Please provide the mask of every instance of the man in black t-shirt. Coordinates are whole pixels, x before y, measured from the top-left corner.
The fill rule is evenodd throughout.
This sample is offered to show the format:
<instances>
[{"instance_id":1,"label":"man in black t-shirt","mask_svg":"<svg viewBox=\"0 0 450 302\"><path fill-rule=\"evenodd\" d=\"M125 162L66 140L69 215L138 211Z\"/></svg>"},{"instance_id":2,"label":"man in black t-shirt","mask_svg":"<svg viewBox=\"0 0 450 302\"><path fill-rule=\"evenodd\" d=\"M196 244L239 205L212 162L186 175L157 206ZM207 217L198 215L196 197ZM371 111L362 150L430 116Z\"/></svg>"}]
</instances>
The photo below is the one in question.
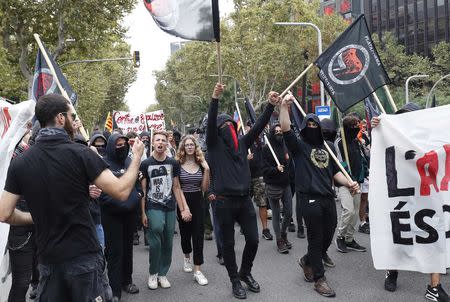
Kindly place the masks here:
<instances>
[{"instance_id":1,"label":"man in black t-shirt","mask_svg":"<svg viewBox=\"0 0 450 302\"><path fill-rule=\"evenodd\" d=\"M126 173L119 179L112 174L103 160L85 145L73 143L69 138L73 132L72 123L74 115L65 98L54 93L40 97L36 105L35 114L42 127L34 145L21 157L13 161L8 171L5 187L0 200L0 221L16 225L35 223L36 230L40 278L37 298L41 301L105 301L104 267L105 263L95 231L94 224L89 212L89 184L93 183L108 194L119 200L126 200L132 190L138 174L139 160L143 152L143 143L137 142L132 149L137 156ZM14 208L20 197L24 197L30 209L31 216Z\"/></svg>"},{"instance_id":2,"label":"man in black t-shirt","mask_svg":"<svg viewBox=\"0 0 450 302\"><path fill-rule=\"evenodd\" d=\"M324 275L323 260L330 266L335 266L328 256L327 251L331 243L337 223L336 207L332 185L333 181L350 188L350 192L356 192L360 186L355 182L349 182L340 171L325 147L319 119L314 113L306 115L300 128L301 139L297 139L291 128L291 122L289 116L289 107L295 98L289 94L283 100L280 110L280 121L286 145L293 157L295 164L295 184L307 229L308 251L306 255L299 259L299 264L303 268L305 280L309 282L315 282L315 290L323 296L334 297L335 293L328 284Z\"/></svg>"}]
</instances>

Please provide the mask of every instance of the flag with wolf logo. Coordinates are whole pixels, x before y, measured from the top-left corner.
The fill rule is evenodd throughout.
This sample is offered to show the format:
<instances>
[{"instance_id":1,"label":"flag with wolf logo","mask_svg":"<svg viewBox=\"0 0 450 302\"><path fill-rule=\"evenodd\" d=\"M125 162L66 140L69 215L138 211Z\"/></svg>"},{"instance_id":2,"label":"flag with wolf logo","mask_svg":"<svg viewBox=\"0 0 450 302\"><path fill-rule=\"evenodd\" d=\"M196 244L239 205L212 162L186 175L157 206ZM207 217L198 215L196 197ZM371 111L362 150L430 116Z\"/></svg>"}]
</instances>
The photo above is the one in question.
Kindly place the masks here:
<instances>
[{"instance_id":1,"label":"flag with wolf logo","mask_svg":"<svg viewBox=\"0 0 450 302\"><path fill-rule=\"evenodd\" d=\"M207 41L211 42L213 41L220 42L219 11L218 0L143 0L145 6L150 13L158 27L169 34L189 40Z\"/></svg>"},{"instance_id":2,"label":"flag with wolf logo","mask_svg":"<svg viewBox=\"0 0 450 302\"><path fill-rule=\"evenodd\" d=\"M327 50L320 55L314 64L320 69L319 78L341 112L344 112L351 107L368 96L378 88L389 83L390 80L383 66L370 35L364 15L361 15L345 30Z\"/></svg>"}]
</instances>

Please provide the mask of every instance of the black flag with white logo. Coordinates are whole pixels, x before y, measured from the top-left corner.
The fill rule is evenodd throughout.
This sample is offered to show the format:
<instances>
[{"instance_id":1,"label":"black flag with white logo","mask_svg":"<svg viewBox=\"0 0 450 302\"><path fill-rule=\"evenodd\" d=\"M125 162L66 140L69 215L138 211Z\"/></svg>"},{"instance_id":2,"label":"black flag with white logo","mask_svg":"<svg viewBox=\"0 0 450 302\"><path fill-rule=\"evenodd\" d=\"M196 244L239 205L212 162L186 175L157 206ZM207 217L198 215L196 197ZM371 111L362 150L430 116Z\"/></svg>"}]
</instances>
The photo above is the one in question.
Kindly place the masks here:
<instances>
[{"instance_id":1,"label":"black flag with white logo","mask_svg":"<svg viewBox=\"0 0 450 302\"><path fill-rule=\"evenodd\" d=\"M152 16L158 27L169 34L189 40L210 41L220 42L219 15L218 0L144 0L144 5Z\"/></svg>"},{"instance_id":2,"label":"black flag with white logo","mask_svg":"<svg viewBox=\"0 0 450 302\"><path fill-rule=\"evenodd\" d=\"M338 108L343 112L365 98L372 93L378 88L389 83L390 81L372 41L364 15L361 15L346 29L326 51L322 53L315 63L320 70L319 77Z\"/></svg>"}]
</instances>

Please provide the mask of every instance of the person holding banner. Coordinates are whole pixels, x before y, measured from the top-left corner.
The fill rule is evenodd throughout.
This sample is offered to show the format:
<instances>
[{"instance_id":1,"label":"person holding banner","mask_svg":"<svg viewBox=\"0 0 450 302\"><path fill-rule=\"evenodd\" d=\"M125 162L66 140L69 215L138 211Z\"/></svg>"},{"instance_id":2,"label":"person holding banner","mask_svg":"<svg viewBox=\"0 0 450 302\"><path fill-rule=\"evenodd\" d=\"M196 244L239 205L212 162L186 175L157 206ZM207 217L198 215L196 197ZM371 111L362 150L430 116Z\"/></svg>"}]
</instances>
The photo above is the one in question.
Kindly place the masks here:
<instances>
[{"instance_id":1,"label":"person holding banner","mask_svg":"<svg viewBox=\"0 0 450 302\"><path fill-rule=\"evenodd\" d=\"M298 260L299 264L303 269L305 281L314 283L315 290L322 296L331 297L337 295L329 285L325 276L323 261L332 262L327 253L333 237L337 222L336 206L334 201L333 182L347 187L353 194L357 192L359 187L357 182L350 182L339 169L324 146L325 142L322 135L320 121L314 113L306 115L300 127L301 140L297 138L291 129L291 123L289 115L289 107L295 99L290 93L284 97L280 110L280 121L286 145L293 157L295 165L296 192L299 196L307 229L308 253Z\"/></svg>"},{"instance_id":2,"label":"person holding banner","mask_svg":"<svg viewBox=\"0 0 450 302\"><path fill-rule=\"evenodd\" d=\"M73 143L68 135L73 132L72 123L74 115L65 98L56 94L47 94L39 99L36 105L35 114L42 127L36 139L36 143L26 152L12 162L7 174L6 184L0 200L0 221L16 225L36 224L36 232L40 278L37 296L38 301L101 301L105 300L105 260L99 243L97 239L94 225L89 212L89 184L93 183L108 194L119 200L126 200L132 189L138 174L139 160L133 160L127 172L119 179L114 176L101 158L85 145ZM31 214L22 212L14 208L22 195L29 206ZM132 149L138 158L143 154L143 143L137 142Z\"/></svg>"},{"instance_id":3,"label":"person holding banner","mask_svg":"<svg viewBox=\"0 0 450 302\"><path fill-rule=\"evenodd\" d=\"M438 273L430 273L430 283L427 287L425 294L425 298L430 301L441 302L446 302L450 301L450 298L441 285L441 275ZM389 270L386 272L384 286L385 290L392 292L396 291L397 287L398 270ZM396 114L400 114L414 111L422 109L421 107L414 103L410 102L394 113ZM380 117L373 117L371 121L371 125L372 129L378 127L380 123Z\"/></svg>"},{"instance_id":4,"label":"person holding banner","mask_svg":"<svg viewBox=\"0 0 450 302\"><path fill-rule=\"evenodd\" d=\"M241 283L242 280L251 292L260 292L260 287L251 274L252 265L257 252L259 240L255 210L249 196L251 175L247 157L248 151L263 130L270 118L275 106L281 101L277 92L269 92L269 103L262 114L247 134L239 138L237 134L237 126L231 116L224 114L218 115L219 100L225 87L218 82L214 89L209 107L206 143L208 150L208 157L212 175L212 185L214 189L216 213L223 237L223 254L225 263L232 286L233 295L241 300L246 298L246 292ZM234 226L236 221L240 223L246 241L243 253L241 266L238 274L234 247Z\"/></svg>"}]
</instances>

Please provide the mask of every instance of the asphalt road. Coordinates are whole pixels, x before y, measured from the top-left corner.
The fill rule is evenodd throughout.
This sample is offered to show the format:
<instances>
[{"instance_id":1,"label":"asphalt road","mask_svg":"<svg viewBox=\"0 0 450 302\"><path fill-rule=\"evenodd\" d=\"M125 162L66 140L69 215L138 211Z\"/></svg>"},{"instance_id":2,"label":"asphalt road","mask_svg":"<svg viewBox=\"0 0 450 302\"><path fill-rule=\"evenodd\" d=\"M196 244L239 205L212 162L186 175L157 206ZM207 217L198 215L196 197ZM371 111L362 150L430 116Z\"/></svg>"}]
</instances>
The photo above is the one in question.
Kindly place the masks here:
<instances>
[{"instance_id":1,"label":"asphalt road","mask_svg":"<svg viewBox=\"0 0 450 302\"><path fill-rule=\"evenodd\" d=\"M426 301L424 297L426 286L430 276L414 272L400 272L398 282L398 290L393 293L383 290L384 271L376 271L373 266L370 250L369 235L356 233L356 241L369 249L366 253L352 252L345 254L337 252L334 242L330 247L329 254L336 264L336 268L329 268L326 272L327 279L338 295L334 298L324 298L315 292L312 284L304 282L301 268L297 264L297 259L304 254L307 248L307 240L295 238L296 233L288 233L288 238L293 244L293 248L288 255L282 255L277 252L275 241L267 241L261 238L258 251L252 271L253 276L261 284L261 292L258 294L247 292L247 301L273 302L280 301L353 301L399 302ZM210 283L206 286L199 286L193 279L192 273L186 273L182 271L183 259L179 235L175 235L172 265L167 277L173 286L169 289L148 290L147 286L148 270L148 248L143 245L143 238L141 233L141 244L134 247L134 269L133 280L140 290L139 294L133 295L123 294L122 302L165 301L181 301L185 302L194 301L238 301L232 296L231 287L225 267L218 264L216 260L216 247L214 241L206 241L204 250L205 260L202 270ZM242 252L244 239L236 226L236 253L239 262ZM444 289L450 290L450 281L448 276L443 276L442 281Z\"/></svg>"}]
</instances>

